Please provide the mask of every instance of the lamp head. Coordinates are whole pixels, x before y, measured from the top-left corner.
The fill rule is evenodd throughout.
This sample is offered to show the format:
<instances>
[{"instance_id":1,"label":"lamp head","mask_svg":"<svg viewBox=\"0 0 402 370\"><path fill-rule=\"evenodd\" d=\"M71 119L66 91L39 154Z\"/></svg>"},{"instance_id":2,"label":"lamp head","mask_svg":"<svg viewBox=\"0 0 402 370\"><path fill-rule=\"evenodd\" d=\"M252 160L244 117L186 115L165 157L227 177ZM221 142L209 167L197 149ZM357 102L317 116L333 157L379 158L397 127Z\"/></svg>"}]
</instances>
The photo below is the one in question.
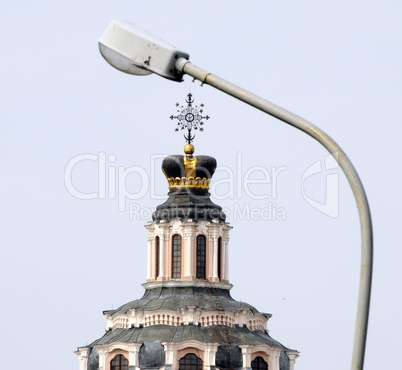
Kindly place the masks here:
<instances>
[{"instance_id":1,"label":"lamp head","mask_svg":"<svg viewBox=\"0 0 402 370\"><path fill-rule=\"evenodd\" d=\"M181 51L147 32L128 22L114 20L105 32L99 41L100 52L107 62L117 69L123 72L135 75L146 75L154 73L169 79L177 81L182 81L182 73L175 70L175 63L177 59L182 58L189 59L189 54Z\"/></svg>"}]
</instances>

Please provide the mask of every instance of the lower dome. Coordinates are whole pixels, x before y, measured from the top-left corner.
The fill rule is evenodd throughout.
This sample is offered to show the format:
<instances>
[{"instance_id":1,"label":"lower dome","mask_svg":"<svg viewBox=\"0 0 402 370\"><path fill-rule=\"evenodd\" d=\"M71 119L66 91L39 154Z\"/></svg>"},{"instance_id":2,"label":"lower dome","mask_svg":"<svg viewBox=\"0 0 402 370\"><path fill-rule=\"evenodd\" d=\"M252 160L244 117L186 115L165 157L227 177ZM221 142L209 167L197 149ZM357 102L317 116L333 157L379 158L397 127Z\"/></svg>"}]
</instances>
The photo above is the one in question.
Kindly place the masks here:
<instances>
[{"instance_id":1,"label":"lower dome","mask_svg":"<svg viewBox=\"0 0 402 370\"><path fill-rule=\"evenodd\" d=\"M287 348L270 336L263 325L252 325L253 318L266 322L272 315L260 313L256 308L246 303L234 300L231 296L229 289L215 288L211 285L206 287L192 286L188 287L176 286L161 287L157 286L146 290L142 298L128 303L115 310L104 311L109 327L104 335L86 347L89 355L86 370L108 370L107 361L114 361L126 351L137 356L137 366L127 366L127 370L142 369L174 369L172 362L191 356L202 365L206 358L214 365L191 368L190 370L201 370L205 367L224 369L245 369L243 362L250 348L254 348L259 360L266 364L275 364L277 370L290 370L290 364L288 354L293 356L296 351ZM180 361L179 369L188 370ZM101 364L106 364L106 369ZM138 321L139 316L142 321Z\"/></svg>"}]
</instances>

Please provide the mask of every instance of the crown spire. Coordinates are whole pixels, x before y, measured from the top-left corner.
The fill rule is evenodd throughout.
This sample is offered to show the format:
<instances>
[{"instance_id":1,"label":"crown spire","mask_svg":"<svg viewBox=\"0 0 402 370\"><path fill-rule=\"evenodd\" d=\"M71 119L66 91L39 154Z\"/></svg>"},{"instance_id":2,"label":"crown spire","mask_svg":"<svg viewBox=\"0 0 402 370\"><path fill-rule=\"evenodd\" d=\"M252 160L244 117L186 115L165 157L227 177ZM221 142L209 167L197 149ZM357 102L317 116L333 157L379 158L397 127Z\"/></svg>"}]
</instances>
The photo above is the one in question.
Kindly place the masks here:
<instances>
[{"instance_id":1,"label":"crown spire","mask_svg":"<svg viewBox=\"0 0 402 370\"><path fill-rule=\"evenodd\" d=\"M204 131L203 125L204 125L203 119L207 120L210 118L208 115L202 116L204 104L202 102L199 108L197 105L193 105L194 101L192 93L188 93L186 98L187 108L176 102L177 112L180 113L176 116L172 115L171 114L170 119L178 119L177 127L175 129L176 132L180 130L188 129L188 133L183 135L189 145L195 139L195 134L192 134L192 130L199 130L200 132Z\"/></svg>"}]
</instances>

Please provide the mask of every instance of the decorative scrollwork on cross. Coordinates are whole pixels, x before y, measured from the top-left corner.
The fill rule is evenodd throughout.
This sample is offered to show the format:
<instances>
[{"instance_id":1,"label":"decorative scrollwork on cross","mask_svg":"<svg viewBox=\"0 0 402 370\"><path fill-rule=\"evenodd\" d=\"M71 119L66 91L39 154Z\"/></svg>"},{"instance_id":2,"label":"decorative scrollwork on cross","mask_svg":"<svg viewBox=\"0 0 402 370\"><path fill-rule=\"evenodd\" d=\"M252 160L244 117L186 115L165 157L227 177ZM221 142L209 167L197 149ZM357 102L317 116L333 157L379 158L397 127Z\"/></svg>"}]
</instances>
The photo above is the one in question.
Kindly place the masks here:
<instances>
[{"instance_id":1,"label":"decorative scrollwork on cross","mask_svg":"<svg viewBox=\"0 0 402 370\"><path fill-rule=\"evenodd\" d=\"M192 135L192 129L197 130L201 132L204 131L204 124L203 119L207 120L210 118L208 115L202 116L204 104L202 102L199 108L197 105L193 106L194 101L193 97L190 92L185 100L187 103L187 107L182 106L178 103L176 103L177 111L179 113L177 116L171 115L169 119L178 119L177 128L176 126L175 131L187 129L188 131L187 135L184 133L184 137L189 145L195 137L195 135Z\"/></svg>"}]
</instances>

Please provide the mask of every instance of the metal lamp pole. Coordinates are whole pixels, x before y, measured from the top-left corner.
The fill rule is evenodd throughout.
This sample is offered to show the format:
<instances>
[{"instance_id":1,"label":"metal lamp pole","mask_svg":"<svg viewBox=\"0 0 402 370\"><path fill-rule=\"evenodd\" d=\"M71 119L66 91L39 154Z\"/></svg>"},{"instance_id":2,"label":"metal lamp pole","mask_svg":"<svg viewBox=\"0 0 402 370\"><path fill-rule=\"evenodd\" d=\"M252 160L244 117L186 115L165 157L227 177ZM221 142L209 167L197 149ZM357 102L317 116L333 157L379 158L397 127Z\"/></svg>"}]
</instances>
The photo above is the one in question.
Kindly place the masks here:
<instances>
[{"instance_id":1,"label":"metal lamp pole","mask_svg":"<svg viewBox=\"0 0 402 370\"><path fill-rule=\"evenodd\" d=\"M306 133L318 141L333 155L344 172L351 186L358 208L360 221L362 245L361 250L361 271L356 324L352 362L352 370L363 370L369 311L371 289L373 258L373 245L372 224L368 201L361 181L353 165L342 149L332 138L319 128L306 120L266 100L196 66L189 62L189 55L175 48L136 26L127 22L113 21L99 42L100 50L105 59L114 67L126 73L144 75L154 72L166 78L181 82L183 74L187 74L204 83L212 86Z\"/></svg>"},{"instance_id":2,"label":"metal lamp pole","mask_svg":"<svg viewBox=\"0 0 402 370\"><path fill-rule=\"evenodd\" d=\"M352 362L352 370L359 370L363 369L369 310L371 289L373 256L373 239L371 215L366 195L360 179L353 165L345 153L337 143L327 134L321 129L304 119L274 104L219 77L207 72L192 64L186 58L179 58L175 66L178 71L187 74L204 83L212 86L298 129L308 134L319 142L332 154L337 154L335 158L340 166L343 170L349 182L356 200L358 208L360 221L362 242L361 259L361 269L359 295Z\"/></svg>"}]
</instances>

